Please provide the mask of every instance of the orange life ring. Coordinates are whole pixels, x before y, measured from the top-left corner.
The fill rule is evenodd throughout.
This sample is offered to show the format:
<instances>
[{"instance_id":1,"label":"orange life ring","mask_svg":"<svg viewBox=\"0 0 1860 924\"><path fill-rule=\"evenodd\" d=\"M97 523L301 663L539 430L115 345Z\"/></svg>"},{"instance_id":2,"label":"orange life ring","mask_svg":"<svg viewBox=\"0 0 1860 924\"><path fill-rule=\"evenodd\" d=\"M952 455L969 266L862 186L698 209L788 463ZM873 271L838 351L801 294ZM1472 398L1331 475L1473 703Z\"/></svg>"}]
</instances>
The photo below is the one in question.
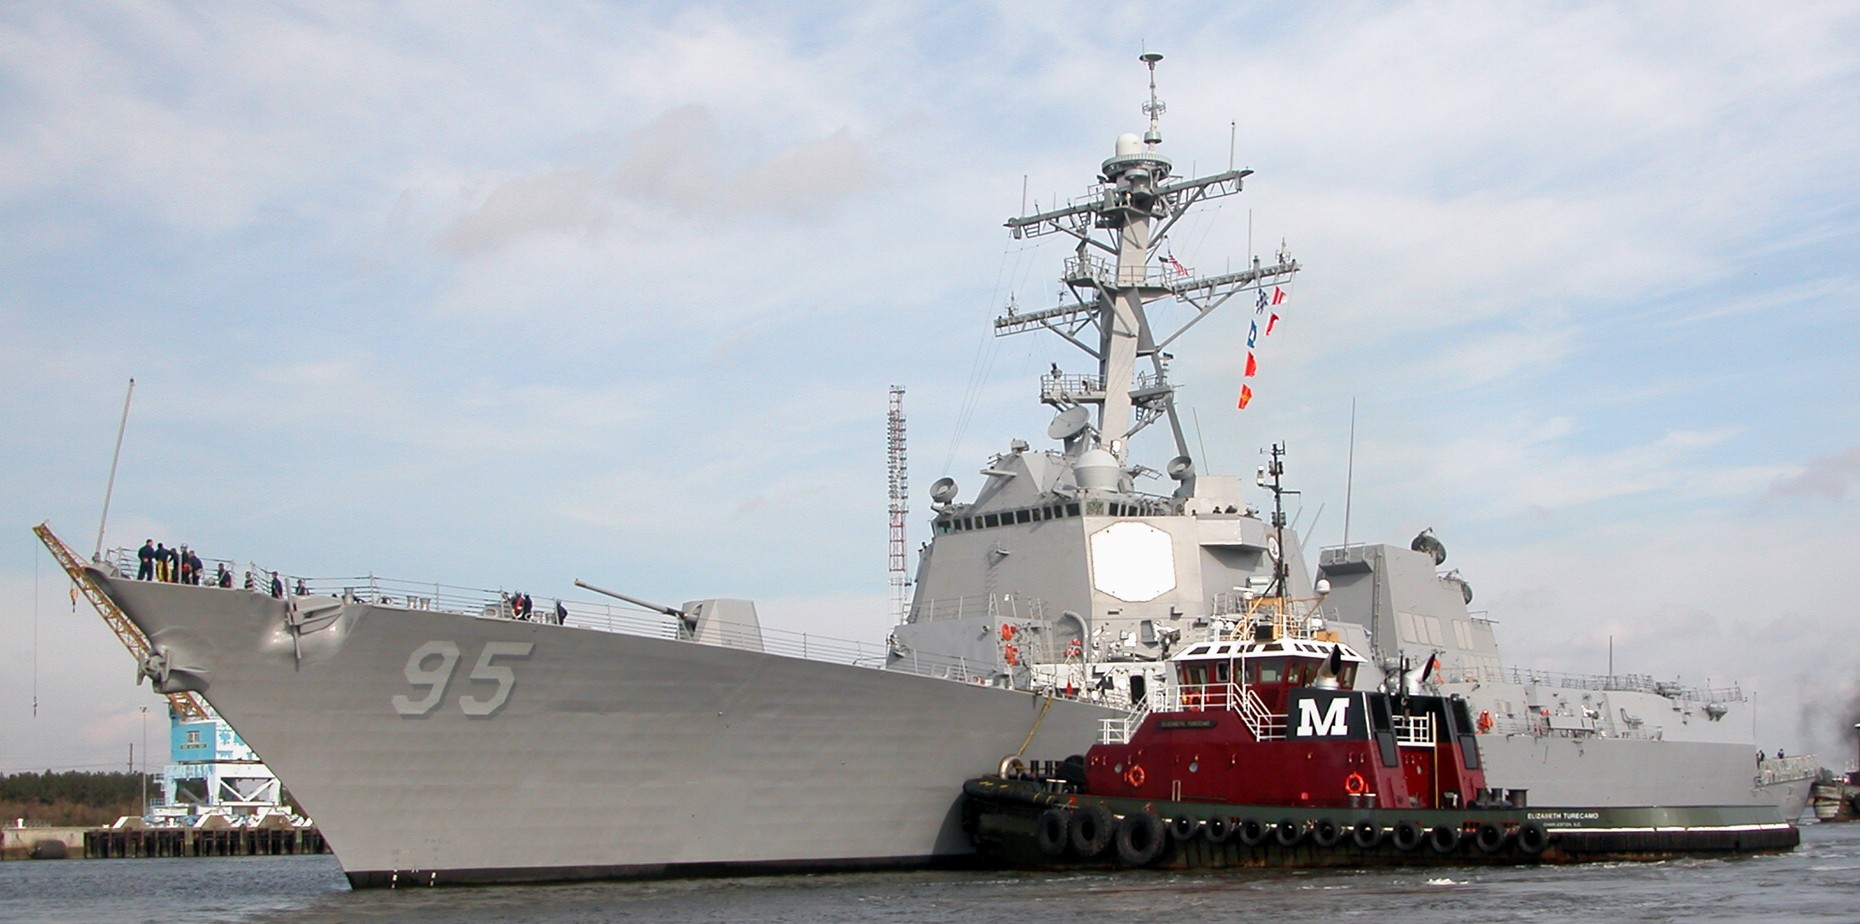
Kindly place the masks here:
<instances>
[{"instance_id":1,"label":"orange life ring","mask_svg":"<svg viewBox=\"0 0 1860 924\"><path fill-rule=\"evenodd\" d=\"M1494 727L1494 721L1489 711L1482 711L1478 719L1477 724L1478 731L1483 732L1488 732Z\"/></svg>"},{"instance_id":2,"label":"orange life ring","mask_svg":"<svg viewBox=\"0 0 1860 924\"><path fill-rule=\"evenodd\" d=\"M1141 767L1133 764L1124 774L1124 779L1127 784L1133 788L1137 788L1141 787L1146 779L1145 771Z\"/></svg>"},{"instance_id":3,"label":"orange life ring","mask_svg":"<svg viewBox=\"0 0 1860 924\"><path fill-rule=\"evenodd\" d=\"M1009 644L1004 647L1004 659L1006 664L1011 667L1019 665L1019 654L1018 649L1015 645Z\"/></svg>"},{"instance_id":4,"label":"orange life ring","mask_svg":"<svg viewBox=\"0 0 1860 924\"><path fill-rule=\"evenodd\" d=\"M1368 785L1366 779L1359 773L1352 772L1345 779L1344 784L1347 793L1351 795L1362 795L1368 791Z\"/></svg>"},{"instance_id":5,"label":"orange life ring","mask_svg":"<svg viewBox=\"0 0 1860 924\"><path fill-rule=\"evenodd\" d=\"M1003 624L1000 627L1000 636L1003 641L1009 641L1013 639L1016 633L1016 628L1011 624Z\"/></svg>"}]
</instances>

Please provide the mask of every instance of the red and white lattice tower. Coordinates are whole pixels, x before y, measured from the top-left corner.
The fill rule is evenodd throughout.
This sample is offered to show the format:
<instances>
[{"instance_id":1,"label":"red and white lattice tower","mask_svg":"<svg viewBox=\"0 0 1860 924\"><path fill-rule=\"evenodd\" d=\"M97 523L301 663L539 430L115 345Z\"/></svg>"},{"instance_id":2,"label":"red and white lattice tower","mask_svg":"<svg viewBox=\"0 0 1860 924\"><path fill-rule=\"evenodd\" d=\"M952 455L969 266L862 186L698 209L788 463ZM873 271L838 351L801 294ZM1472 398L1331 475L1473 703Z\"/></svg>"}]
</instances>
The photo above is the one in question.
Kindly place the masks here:
<instances>
[{"instance_id":1,"label":"red and white lattice tower","mask_svg":"<svg viewBox=\"0 0 1860 924\"><path fill-rule=\"evenodd\" d=\"M893 385L889 391L889 407L887 428L889 501L889 576L895 599L896 616L901 620L905 610L909 580L906 568L906 516L908 512L908 484L905 417L902 409L903 387Z\"/></svg>"}]
</instances>

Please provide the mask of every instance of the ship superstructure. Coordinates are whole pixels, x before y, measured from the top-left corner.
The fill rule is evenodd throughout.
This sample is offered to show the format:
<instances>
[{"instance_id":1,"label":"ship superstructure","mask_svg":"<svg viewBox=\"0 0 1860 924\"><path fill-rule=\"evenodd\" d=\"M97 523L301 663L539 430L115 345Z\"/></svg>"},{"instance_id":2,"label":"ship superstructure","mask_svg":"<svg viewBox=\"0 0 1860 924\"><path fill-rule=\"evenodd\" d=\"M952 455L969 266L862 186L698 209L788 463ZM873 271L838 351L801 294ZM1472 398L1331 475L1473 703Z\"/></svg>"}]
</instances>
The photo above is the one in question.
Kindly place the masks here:
<instances>
[{"instance_id":1,"label":"ship superstructure","mask_svg":"<svg viewBox=\"0 0 1860 924\"><path fill-rule=\"evenodd\" d=\"M1137 706L1166 677L1161 662L1183 640L1215 629L1276 580L1311 586L1294 534L1248 510L1235 477L1198 474L1176 403L1168 349L1195 325L1242 293L1283 292L1300 267L1283 248L1269 263L1256 258L1242 271L1199 277L1165 255L1169 234L1195 206L1239 193L1251 170L1235 169L1197 178L1180 178L1163 152L1154 76L1159 55L1145 54L1151 75L1148 131L1120 135L1091 192L1072 203L1006 222L1015 238L1060 234L1077 241L1064 266L1060 304L1036 311L1010 310L994 322L998 336L1040 330L1056 335L1092 360L1086 372L1065 372L1057 362L1039 382L1039 400L1055 411L1045 436L1059 446L1040 450L1019 438L986 463L973 499L958 502L959 485L950 477L931 485L933 539L922 548L910 611L892 637L892 669L980 679L1005 685L1079 690L1100 701ZM1173 450L1161 471L1140 464L1132 447L1138 436L1160 423Z\"/></svg>"}]
</instances>

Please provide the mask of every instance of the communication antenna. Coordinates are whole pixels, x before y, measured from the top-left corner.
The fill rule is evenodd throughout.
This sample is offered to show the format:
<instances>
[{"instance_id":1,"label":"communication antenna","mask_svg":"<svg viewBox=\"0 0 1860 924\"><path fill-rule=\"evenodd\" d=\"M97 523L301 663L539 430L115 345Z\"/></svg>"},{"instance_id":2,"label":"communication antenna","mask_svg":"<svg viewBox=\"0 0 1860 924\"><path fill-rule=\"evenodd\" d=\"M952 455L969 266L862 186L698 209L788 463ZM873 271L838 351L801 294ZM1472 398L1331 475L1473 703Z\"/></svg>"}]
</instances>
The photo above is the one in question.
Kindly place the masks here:
<instances>
[{"instance_id":1,"label":"communication antenna","mask_svg":"<svg viewBox=\"0 0 1860 924\"><path fill-rule=\"evenodd\" d=\"M105 529L124 434L135 382L132 377L128 384L123 411L116 440L100 521L96 547L93 554L93 561L100 561Z\"/></svg>"},{"instance_id":2,"label":"communication antenna","mask_svg":"<svg viewBox=\"0 0 1860 924\"><path fill-rule=\"evenodd\" d=\"M1349 545L1349 533L1351 517L1351 505L1353 493L1354 447L1356 420L1356 399L1352 398L1348 448L1348 460L1346 478L1346 503L1344 517L1343 538L1342 545Z\"/></svg>"},{"instance_id":3,"label":"communication antenna","mask_svg":"<svg viewBox=\"0 0 1860 924\"><path fill-rule=\"evenodd\" d=\"M909 502L905 415L901 406L905 388L894 385L889 388L889 409L887 419L889 509L889 578L894 596L895 617L902 622L907 602L907 589L910 583L906 567L906 516L909 510Z\"/></svg>"},{"instance_id":4,"label":"communication antenna","mask_svg":"<svg viewBox=\"0 0 1860 924\"><path fill-rule=\"evenodd\" d=\"M1150 91L1150 100L1143 106L1143 110L1150 118L1149 129L1143 139L1145 143L1152 146L1160 143L1162 139L1159 128L1159 118L1166 110L1166 104L1157 98L1155 75L1156 64L1164 57L1159 53L1146 53L1140 56L1140 60L1147 65L1149 71Z\"/></svg>"}]
</instances>

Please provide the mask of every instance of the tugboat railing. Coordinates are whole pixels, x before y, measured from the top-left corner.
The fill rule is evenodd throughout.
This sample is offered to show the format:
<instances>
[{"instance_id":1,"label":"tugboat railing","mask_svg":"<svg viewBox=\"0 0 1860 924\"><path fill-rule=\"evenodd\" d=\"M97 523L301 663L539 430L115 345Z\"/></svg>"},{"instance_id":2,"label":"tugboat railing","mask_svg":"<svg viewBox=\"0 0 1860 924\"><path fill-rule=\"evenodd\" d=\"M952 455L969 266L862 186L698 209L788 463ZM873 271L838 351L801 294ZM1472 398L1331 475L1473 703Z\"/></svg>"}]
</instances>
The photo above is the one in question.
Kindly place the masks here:
<instances>
[{"instance_id":1,"label":"tugboat railing","mask_svg":"<svg viewBox=\"0 0 1860 924\"><path fill-rule=\"evenodd\" d=\"M1277 740L1285 737L1286 715L1269 711L1255 690L1248 686L1231 682L1214 682L1201 684L1179 684L1177 690L1178 707L1184 711L1231 711L1238 714L1257 740Z\"/></svg>"},{"instance_id":2,"label":"tugboat railing","mask_svg":"<svg viewBox=\"0 0 1860 924\"><path fill-rule=\"evenodd\" d=\"M1392 724L1397 744L1407 746L1431 746L1436 743L1434 720L1432 715L1393 715Z\"/></svg>"}]
</instances>

